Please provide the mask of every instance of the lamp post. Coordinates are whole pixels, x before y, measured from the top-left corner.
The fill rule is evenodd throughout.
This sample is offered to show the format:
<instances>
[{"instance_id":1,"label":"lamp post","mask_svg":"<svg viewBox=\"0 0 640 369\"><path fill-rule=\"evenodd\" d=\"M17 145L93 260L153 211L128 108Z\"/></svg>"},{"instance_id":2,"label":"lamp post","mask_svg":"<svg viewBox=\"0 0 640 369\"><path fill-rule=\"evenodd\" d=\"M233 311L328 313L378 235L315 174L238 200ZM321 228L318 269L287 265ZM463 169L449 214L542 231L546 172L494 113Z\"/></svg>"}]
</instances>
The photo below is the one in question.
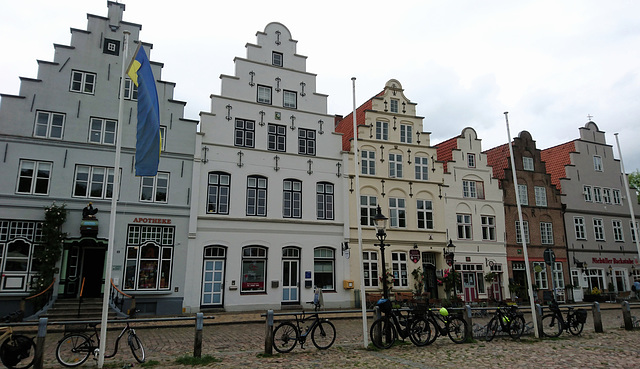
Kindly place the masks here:
<instances>
[{"instance_id":1,"label":"lamp post","mask_svg":"<svg viewBox=\"0 0 640 369\"><path fill-rule=\"evenodd\" d=\"M376 236L380 242L378 246L380 247L381 253L382 269L383 275L382 279L383 289L383 297L388 300L387 278L385 256L385 246L389 246L384 243L387 236L386 231L386 225L388 218L381 213L381 209L379 205L377 207L377 212L373 219L376 230Z\"/></svg>"},{"instance_id":2,"label":"lamp post","mask_svg":"<svg viewBox=\"0 0 640 369\"><path fill-rule=\"evenodd\" d=\"M456 286L455 285L455 271L454 267L455 247L457 247L453 244L451 239L450 238L449 243L446 247L447 248L443 248L443 253L446 263L446 264L450 266L450 272L453 277L454 284L453 289L453 294L455 295Z\"/></svg>"}]
</instances>

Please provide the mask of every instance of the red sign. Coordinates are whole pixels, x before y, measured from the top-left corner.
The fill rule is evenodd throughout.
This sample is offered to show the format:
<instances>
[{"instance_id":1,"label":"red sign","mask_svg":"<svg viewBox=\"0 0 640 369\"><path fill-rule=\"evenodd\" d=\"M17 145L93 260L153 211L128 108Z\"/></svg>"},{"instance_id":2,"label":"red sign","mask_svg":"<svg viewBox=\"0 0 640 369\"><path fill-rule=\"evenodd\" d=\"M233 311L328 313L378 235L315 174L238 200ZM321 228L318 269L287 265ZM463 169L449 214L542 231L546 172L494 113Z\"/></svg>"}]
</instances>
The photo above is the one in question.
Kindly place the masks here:
<instances>
[{"instance_id":1,"label":"red sign","mask_svg":"<svg viewBox=\"0 0 640 369\"><path fill-rule=\"evenodd\" d=\"M132 223L139 223L158 224L171 224L171 219L161 218L135 218Z\"/></svg>"},{"instance_id":2,"label":"red sign","mask_svg":"<svg viewBox=\"0 0 640 369\"><path fill-rule=\"evenodd\" d=\"M417 263L420 259L420 251L417 249L411 249L409 252L410 256L410 260L415 263Z\"/></svg>"}]
</instances>

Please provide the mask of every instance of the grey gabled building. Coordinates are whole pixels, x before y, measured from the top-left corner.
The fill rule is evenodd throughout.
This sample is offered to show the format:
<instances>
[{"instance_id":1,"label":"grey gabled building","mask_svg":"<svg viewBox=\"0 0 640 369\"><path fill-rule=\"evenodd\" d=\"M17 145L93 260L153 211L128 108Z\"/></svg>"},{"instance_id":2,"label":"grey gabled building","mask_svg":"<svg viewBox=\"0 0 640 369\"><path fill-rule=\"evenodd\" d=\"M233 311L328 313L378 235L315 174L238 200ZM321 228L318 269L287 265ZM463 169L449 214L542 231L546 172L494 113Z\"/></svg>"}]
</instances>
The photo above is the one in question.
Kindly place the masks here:
<instances>
[{"instance_id":1,"label":"grey gabled building","mask_svg":"<svg viewBox=\"0 0 640 369\"><path fill-rule=\"evenodd\" d=\"M183 118L184 102L173 100L175 84L161 80L162 63L151 62L159 95L161 130L164 139L158 175L154 177L136 177L133 168L135 150L137 89L125 78L124 120L118 121L124 30L130 31L128 63L140 39L141 25L123 21L124 4L108 1L108 17L89 15L87 29L71 29L70 45L55 44L53 61L39 60L37 78L22 78L18 95L0 94L0 147L2 151L0 186L0 308L3 312L16 310L20 299L30 294L29 283L38 274L38 261L33 258L34 249L41 246L44 208L53 204L67 204L68 218L62 229L66 234L63 253L53 291L56 298L98 297L102 295L106 264L105 260L113 184L117 127L123 130L120 169L121 176L115 231L112 277L114 284L122 291L135 297L142 311L156 314L179 313L182 307L193 158L197 121ZM82 211L90 203L99 210L95 216L98 229L81 229ZM145 51L152 57L152 45L144 42Z\"/></svg>"}]
</instances>

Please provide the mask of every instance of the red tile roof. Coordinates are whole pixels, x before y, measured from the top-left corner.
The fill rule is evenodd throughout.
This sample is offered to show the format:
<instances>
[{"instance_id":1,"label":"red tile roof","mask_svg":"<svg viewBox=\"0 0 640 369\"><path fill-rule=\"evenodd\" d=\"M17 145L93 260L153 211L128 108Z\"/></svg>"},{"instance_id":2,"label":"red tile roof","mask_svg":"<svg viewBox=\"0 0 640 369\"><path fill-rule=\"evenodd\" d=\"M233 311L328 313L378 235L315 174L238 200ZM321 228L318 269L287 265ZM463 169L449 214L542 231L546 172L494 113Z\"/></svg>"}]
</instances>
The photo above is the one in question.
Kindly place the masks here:
<instances>
[{"instance_id":1,"label":"red tile roof","mask_svg":"<svg viewBox=\"0 0 640 369\"><path fill-rule=\"evenodd\" d=\"M354 137L353 128L353 112L352 112L339 121L335 123L335 132L343 133L342 140L342 149L345 151L349 151L351 147L351 141ZM384 90L368 100L356 109L356 122L358 126L365 125L365 115L366 111L372 109L372 101L374 97L380 96L384 94Z\"/></svg>"},{"instance_id":2,"label":"red tile roof","mask_svg":"<svg viewBox=\"0 0 640 369\"><path fill-rule=\"evenodd\" d=\"M444 173L448 173L447 167L447 163L452 160L452 151L457 148L457 141L460 136L459 135L447 140L440 143L435 146L437 150L437 160L443 163Z\"/></svg>"},{"instance_id":3,"label":"red tile roof","mask_svg":"<svg viewBox=\"0 0 640 369\"><path fill-rule=\"evenodd\" d=\"M509 148L506 143L504 144L488 150L482 152L487 155L487 164L493 168L493 174L494 178L505 179L505 175L504 170L509 167Z\"/></svg>"},{"instance_id":4,"label":"red tile roof","mask_svg":"<svg viewBox=\"0 0 640 369\"><path fill-rule=\"evenodd\" d=\"M558 190L561 190L560 178L566 178L565 166L571 165L570 153L576 151L575 146L575 141L571 141L541 151L541 160L546 163L546 171L550 174L552 183L556 186Z\"/></svg>"}]
</instances>

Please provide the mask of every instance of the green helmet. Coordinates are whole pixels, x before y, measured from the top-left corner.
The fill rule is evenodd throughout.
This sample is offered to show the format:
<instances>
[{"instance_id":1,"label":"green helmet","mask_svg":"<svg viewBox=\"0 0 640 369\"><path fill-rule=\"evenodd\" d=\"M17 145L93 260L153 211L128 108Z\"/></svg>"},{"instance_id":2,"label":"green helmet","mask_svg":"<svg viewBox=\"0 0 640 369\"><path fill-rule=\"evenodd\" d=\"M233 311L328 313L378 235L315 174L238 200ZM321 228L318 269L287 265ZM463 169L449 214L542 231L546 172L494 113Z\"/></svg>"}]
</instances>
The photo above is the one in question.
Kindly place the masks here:
<instances>
[{"instance_id":1,"label":"green helmet","mask_svg":"<svg viewBox=\"0 0 640 369\"><path fill-rule=\"evenodd\" d=\"M439 311L442 316L448 316L448 310L444 307L442 307Z\"/></svg>"}]
</instances>

